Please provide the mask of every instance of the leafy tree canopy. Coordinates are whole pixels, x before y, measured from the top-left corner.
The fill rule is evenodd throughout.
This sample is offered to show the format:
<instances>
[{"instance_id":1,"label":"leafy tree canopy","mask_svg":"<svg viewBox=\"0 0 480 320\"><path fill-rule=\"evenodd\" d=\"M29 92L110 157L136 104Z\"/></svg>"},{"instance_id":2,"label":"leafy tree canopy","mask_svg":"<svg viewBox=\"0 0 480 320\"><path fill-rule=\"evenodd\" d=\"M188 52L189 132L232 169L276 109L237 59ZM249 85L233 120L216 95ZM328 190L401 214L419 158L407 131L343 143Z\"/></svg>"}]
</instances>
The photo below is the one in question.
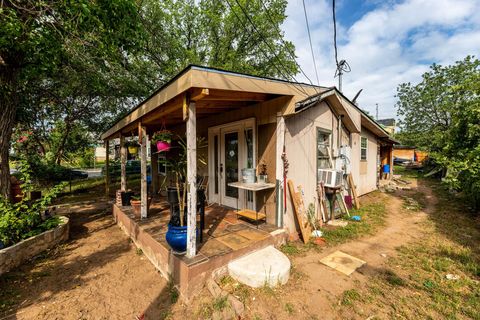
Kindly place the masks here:
<instances>
[{"instance_id":1,"label":"leafy tree canopy","mask_svg":"<svg viewBox=\"0 0 480 320\"><path fill-rule=\"evenodd\" d=\"M474 206L480 206L480 61L468 55L465 59L449 66L433 65L430 71L423 74L421 82L415 85L408 83L401 84L398 88L398 100L397 104L398 114L401 118L400 124L401 132L399 137L403 143L415 145L431 152L432 159L447 169L446 181L453 188L464 191L471 199Z\"/></svg>"}]
</instances>

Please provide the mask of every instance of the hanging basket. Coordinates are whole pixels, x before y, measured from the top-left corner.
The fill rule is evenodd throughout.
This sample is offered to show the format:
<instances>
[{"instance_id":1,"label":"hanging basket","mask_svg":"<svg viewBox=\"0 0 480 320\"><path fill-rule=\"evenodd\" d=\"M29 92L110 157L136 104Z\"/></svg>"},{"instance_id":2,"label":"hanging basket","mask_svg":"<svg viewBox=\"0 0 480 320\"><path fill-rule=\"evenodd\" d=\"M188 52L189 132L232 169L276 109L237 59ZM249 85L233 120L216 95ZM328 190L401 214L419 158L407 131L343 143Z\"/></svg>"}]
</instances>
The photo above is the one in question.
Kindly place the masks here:
<instances>
[{"instance_id":1,"label":"hanging basket","mask_svg":"<svg viewBox=\"0 0 480 320\"><path fill-rule=\"evenodd\" d=\"M171 143L166 141L157 141L156 143L157 151L160 152L165 152L169 151L171 147Z\"/></svg>"},{"instance_id":2,"label":"hanging basket","mask_svg":"<svg viewBox=\"0 0 480 320\"><path fill-rule=\"evenodd\" d=\"M138 146L128 146L128 151L131 155L135 155L138 154Z\"/></svg>"}]
</instances>

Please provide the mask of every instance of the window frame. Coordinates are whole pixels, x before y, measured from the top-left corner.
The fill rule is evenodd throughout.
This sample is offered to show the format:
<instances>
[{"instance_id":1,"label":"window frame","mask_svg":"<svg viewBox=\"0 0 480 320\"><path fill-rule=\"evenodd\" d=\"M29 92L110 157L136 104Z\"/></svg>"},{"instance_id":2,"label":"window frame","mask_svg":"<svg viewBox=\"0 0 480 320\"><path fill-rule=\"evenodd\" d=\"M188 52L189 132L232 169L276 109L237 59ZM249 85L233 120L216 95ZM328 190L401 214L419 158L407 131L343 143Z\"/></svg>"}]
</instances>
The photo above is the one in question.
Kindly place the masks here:
<instances>
[{"instance_id":1,"label":"window frame","mask_svg":"<svg viewBox=\"0 0 480 320\"><path fill-rule=\"evenodd\" d=\"M361 136L360 141L360 160L363 161L367 161L368 157L368 138L363 136ZM363 141L365 141L365 146L363 146ZM365 155L363 155L363 150L365 150Z\"/></svg>"},{"instance_id":2,"label":"window frame","mask_svg":"<svg viewBox=\"0 0 480 320\"><path fill-rule=\"evenodd\" d=\"M316 135L315 146L316 154L315 152L316 157L316 161L317 173L319 169L331 169L329 160L331 155L330 156L332 140L332 131L324 128L318 127L316 127ZM322 156L318 153L320 152L318 147L319 145L319 139L320 135L326 135L328 136L327 141L328 141L328 145L326 146L329 154L326 156ZM322 159L326 159L329 164L328 167L324 167L320 168L319 165L319 161L320 157Z\"/></svg>"}]
</instances>

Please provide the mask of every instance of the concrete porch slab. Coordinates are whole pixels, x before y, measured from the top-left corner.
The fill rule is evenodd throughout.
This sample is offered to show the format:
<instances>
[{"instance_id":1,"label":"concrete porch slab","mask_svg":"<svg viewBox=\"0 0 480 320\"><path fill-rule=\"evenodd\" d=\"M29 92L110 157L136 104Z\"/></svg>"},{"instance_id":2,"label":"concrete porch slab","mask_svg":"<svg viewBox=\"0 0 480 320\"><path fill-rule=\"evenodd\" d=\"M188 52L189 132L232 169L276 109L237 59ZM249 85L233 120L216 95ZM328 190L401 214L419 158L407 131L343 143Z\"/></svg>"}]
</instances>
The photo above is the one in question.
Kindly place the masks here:
<instances>
[{"instance_id":1,"label":"concrete porch slab","mask_svg":"<svg viewBox=\"0 0 480 320\"><path fill-rule=\"evenodd\" d=\"M233 261L228 264L228 271L230 276L242 283L255 288L261 287L266 285L272 287L279 285L284 284L288 281L290 272L291 264L288 258L281 252L272 246L264 248Z\"/></svg>"}]
</instances>

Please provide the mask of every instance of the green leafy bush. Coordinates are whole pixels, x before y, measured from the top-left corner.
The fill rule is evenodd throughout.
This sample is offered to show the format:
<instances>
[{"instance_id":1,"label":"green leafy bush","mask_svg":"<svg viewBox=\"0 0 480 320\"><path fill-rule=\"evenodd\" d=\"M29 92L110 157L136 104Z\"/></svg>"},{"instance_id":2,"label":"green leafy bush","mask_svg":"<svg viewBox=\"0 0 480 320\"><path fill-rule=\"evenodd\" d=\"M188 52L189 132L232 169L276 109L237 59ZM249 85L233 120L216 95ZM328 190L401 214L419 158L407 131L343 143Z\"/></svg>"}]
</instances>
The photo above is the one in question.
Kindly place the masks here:
<instances>
[{"instance_id":1,"label":"green leafy bush","mask_svg":"<svg viewBox=\"0 0 480 320\"><path fill-rule=\"evenodd\" d=\"M55 227L59 225L60 221L59 217L43 217L42 214L46 211L48 207L56 197L65 187L65 183L61 183L43 192L43 196L39 199L33 201L27 196L17 203L13 203L6 199L0 196L0 242L6 247L10 246L22 240L33 236ZM18 166L20 172L21 180L25 182L22 185L22 190L26 195L34 189L30 179L29 166L23 163Z\"/></svg>"}]
</instances>

